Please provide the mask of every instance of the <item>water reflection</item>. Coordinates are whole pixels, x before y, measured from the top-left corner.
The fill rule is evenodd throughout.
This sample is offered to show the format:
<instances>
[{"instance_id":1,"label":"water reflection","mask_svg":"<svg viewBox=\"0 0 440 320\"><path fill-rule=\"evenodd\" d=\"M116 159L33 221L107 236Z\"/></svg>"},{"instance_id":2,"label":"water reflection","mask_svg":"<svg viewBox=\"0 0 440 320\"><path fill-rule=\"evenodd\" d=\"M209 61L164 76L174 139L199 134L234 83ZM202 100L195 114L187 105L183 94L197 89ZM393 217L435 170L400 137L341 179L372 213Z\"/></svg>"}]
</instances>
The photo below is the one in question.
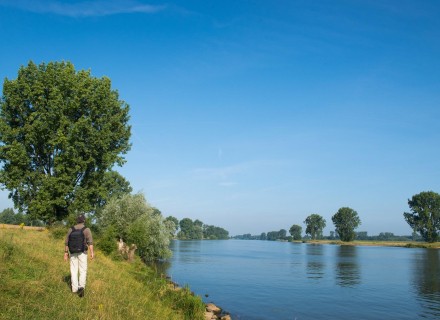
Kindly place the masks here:
<instances>
[{"instance_id":1,"label":"water reflection","mask_svg":"<svg viewBox=\"0 0 440 320\"><path fill-rule=\"evenodd\" d=\"M336 273L335 277L337 285L344 287L353 287L361 283L360 268L358 261L357 253L358 247L345 245L346 246L340 246L336 252Z\"/></svg>"},{"instance_id":2,"label":"water reflection","mask_svg":"<svg viewBox=\"0 0 440 320\"><path fill-rule=\"evenodd\" d=\"M176 241L171 245L175 256L162 265L172 280L182 285L188 284L195 294L202 296L209 293L209 301L213 301L232 313L234 319L265 319L270 320L295 319L337 319L344 320L361 319L366 320L389 319L440 319L440 251L432 250L379 247L361 247L256 241L227 240L229 241Z\"/></svg>"},{"instance_id":3,"label":"water reflection","mask_svg":"<svg viewBox=\"0 0 440 320\"><path fill-rule=\"evenodd\" d=\"M440 257L439 250L435 249L427 249L423 250L417 250L414 257L414 274L413 283L419 295L422 306L423 313L422 313L421 317L426 318L440 318L440 307L439 303L440 299Z\"/></svg>"},{"instance_id":4,"label":"water reflection","mask_svg":"<svg viewBox=\"0 0 440 320\"><path fill-rule=\"evenodd\" d=\"M171 241L171 249L173 252L174 258L172 259L184 263L201 263L202 261L200 253L201 251L202 241L198 240L181 240L177 241Z\"/></svg>"},{"instance_id":5,"label":"water reflection","mask_svg":"<svg viewBox=\"0 0 440 320\"><path fill-rule=\"evenodd\" d=\"M309 244L306 248L307 266L307 278L312 279L318 280L324 277L324 272L323 272L325 265L323 257L324 257L323 250L324 250L322 245Z\"/></svg>"}]
</instances>

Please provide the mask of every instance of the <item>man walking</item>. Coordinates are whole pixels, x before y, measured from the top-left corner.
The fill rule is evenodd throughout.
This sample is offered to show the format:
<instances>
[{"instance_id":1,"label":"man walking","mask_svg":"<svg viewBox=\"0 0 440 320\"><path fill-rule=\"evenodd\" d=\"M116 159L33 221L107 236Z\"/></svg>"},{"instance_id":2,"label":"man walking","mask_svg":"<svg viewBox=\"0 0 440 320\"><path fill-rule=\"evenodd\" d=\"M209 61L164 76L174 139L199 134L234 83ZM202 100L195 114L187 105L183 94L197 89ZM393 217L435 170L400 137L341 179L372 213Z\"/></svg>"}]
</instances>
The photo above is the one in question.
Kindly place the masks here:
<instances>
[{"instance_id":1,"label":"man walking","mask_svg":"<svg viewBox=\"0 0 440 320\"><path fill-rule=\"evenodd\" d=\"M89 228L85 227L85 216L82 214L77 217L77 224L69 229L65 241L65 247L64 260L67 261L70 253L70 262L71 280L72 292L77 293L80 297L84 297L84 291L86 283L88 250L90 249L91 260L94 256L93 241L92 234ZM79 279L78 276L78 271L79 273Z\"/></svg>"}]
</instances>

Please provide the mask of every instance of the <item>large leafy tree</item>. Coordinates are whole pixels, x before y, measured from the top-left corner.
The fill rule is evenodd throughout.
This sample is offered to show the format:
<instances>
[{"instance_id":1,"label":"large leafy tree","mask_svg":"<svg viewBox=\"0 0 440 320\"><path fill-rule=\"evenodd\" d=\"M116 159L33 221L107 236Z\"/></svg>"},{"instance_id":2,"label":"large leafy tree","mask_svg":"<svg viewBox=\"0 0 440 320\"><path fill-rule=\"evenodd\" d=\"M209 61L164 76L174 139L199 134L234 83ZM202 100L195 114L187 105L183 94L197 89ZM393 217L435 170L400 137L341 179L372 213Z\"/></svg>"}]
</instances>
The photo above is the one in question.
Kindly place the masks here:
<instances>
[{"instance_id":1,"label":"large leafy tree","mask_svg":"<svg viewBox=\"0 0 440 320\"><path fill-rule=\"evenodd\" d=\"M0 161L3 165L0 175L0 182L9 192L15 206L21 211L50 223L59 220L76 211L90 211L101 204L106 196L105 176L115 164L122 165L125 161L123 156L130 148L129 106L119 98L117 91L112 89L110 79L106 77L100 78L91 77L90 71L77 71L70 62L57 62L43 63L39 65L29 62L28 66L23 66L19 69L17 78L13 80L5 79L3 86L3 95L0 101Z\"/></svg>"},{"instance_id":2,"label":"large leafy tree","mask_svg":"<svg viewBox=\"0 0 440 320\"><path fill-rule=\"evenodd\" d=\"M302 232L302 227L298 225L292 225L290 229L289 228L289 233L290 233L294 241L295 240L301 240L302 238L301 234Z\"/></svg>"},{"instance_id":3,"label":"large leafy tree","mask_svg":"<svg viewBox=\"0 0 440 320\"><path fill-rule=\"evenodd\" d=\"M404 218L414 231L419 232L425 241L430 242L435 242L440 240L440 195L432 191L425 192L422 192L413 196L408 202L411 212L404 212Z\"/></svg>"},{"instance_id":4,"label":"large leafy tree","mask_svg":"<svg viewBox=\"0 0 440 320\"><path fill-rule=\"evenodd\" d=\"M335 226L336 231L342 241L347 242L354 240L356 236L355 229L362 223L356 211L348 207L342 207L332 216L332 220Z\"/></svg>"},{"instance_id":5,"label":"large leafy tree","mask_svg":"<svg viewBox=\"0 0 440 320\"><path fill-rule=\"evenodd\" d=\"M306 218L304 222L306 225L306 229L305 233L310 235L312 239L317 239L322 238L323 232L324 227L325 228L326 224L326 220L321 216L317 214L311 214Z\"/></svg>"}]
</instances>

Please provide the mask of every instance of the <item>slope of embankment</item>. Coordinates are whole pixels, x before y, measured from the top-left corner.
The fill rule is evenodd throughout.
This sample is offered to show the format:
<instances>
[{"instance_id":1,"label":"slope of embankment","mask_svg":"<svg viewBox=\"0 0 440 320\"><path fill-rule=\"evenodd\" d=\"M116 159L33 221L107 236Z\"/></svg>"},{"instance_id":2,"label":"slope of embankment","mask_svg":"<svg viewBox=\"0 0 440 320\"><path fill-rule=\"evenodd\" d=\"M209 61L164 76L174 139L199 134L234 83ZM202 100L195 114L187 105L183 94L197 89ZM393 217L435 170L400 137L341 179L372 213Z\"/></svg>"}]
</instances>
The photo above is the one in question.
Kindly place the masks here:
<instances>
[{"instance_id":1,"label":"slope of embankment","mask_svg":"<svg viewBox=\"0 0 440 320\"><path fill-rule=\"evenodd\" d=\"M1 226L0 234L0 319L147 319L204 319L205 306L199 297L192 296L188 290L175 290L163 279L139 260L131 263L124 261L115 261L103 255L97 249L95 259L89 262L89 267L85 295L82 299L70 291L70 275L69 264L63 260L63 240L53 238L47 230L9 229Z\"/></svg>"}]
</instances>

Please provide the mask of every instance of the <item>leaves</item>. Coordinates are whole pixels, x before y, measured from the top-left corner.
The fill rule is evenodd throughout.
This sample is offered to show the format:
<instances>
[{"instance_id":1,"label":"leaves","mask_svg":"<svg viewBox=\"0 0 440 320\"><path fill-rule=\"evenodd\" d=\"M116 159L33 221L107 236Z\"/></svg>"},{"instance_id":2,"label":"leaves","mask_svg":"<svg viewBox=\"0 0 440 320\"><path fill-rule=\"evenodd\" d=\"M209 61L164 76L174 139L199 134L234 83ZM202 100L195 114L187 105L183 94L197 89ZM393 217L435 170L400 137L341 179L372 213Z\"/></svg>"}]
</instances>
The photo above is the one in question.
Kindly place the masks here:
<instances>
[{"instance_id":1,"label":"leaves","mask_svg":"<svg viewBox=\"0 0 440 320\"><path fill-rule=\"evenodd\" d=\"M412 199L407 200L411 211L410 213L406 212L404 214L404 218L414 231L418 231L426 242L435 242L440 240L440 195L432 191L428 191L426 192L422 192L413 196Z\"/></svg>"},{"instance_id":2,"label":"leaves","mask_svg":"<svg viewBox=\"0 0 440 320\"><path fill-rule=\"evenodd\" d=\"M326 225L326 220L321 216L317 214L312 214L308 216L304 222L306 225L306 229L305 233L311 235L312 239L322 238L322 232Z\"/></svg>"},{"instance_id":3,"label":"leaves","mask_svg":"<svg viewBox=\"0 0 440 320\"><path fill-rule=\"evenodd\" d=\"M348 207L341 207L337 212L332 218L332 220L336 228L336 232L337 232L341 240L348 242L354 240L356 235L354 231L361 223L361 221L356 211Z\"/></svg>"},{"instance_id":4,"label":"leaves","mask_svg":"<svg viewBox=\"0 0 440 320\"><path fill-rule=\"evenodd\" d=\"M298 225L292 225L290 229L289 228L289 232L293 238L293 240L301 240L302 236L301 235L302 231L302 227Z\"/></svg>"},{"instance_id":5,"label":"leaves","mask_svg":"<svg viewBox=\"0 0 440 320\"><path fill-rule=\"evenodd\" d=\"M116 236L128 244L136 244L139 253L142 258L146 260L152 260L169 257L171 253L169 249L170 235L170 230L164 222L163 217L154 213L154 209L147 203L143 194L139 193L134 195L126 194L119 198L113 197L103 209L101 215L100 222L105 229L114 228Z\"/></svg>"},{"instance_id":6,"label":"leaves","mask_svg":"<svg viewBox=\"0 0 440 320\"><path fill-rule=\"evenodd\" d=\"M76 210L92 211L104 195L101 185L105 175L116 164L121 165L125 162L123 155L130 149L129 108L125 102L120 100L116 91L111 89L111 81L107 77L95 78L90 75L90 71L76 71L70 62L53 62L37 65L29 61L28 65L19 69L17 79L13 80L5 79L3 87L3 97L0 101L0 160L3 166L0 176L0 182L8 189L16 207L46 221L61 219Z\"/></svg>"}]
</instances>

